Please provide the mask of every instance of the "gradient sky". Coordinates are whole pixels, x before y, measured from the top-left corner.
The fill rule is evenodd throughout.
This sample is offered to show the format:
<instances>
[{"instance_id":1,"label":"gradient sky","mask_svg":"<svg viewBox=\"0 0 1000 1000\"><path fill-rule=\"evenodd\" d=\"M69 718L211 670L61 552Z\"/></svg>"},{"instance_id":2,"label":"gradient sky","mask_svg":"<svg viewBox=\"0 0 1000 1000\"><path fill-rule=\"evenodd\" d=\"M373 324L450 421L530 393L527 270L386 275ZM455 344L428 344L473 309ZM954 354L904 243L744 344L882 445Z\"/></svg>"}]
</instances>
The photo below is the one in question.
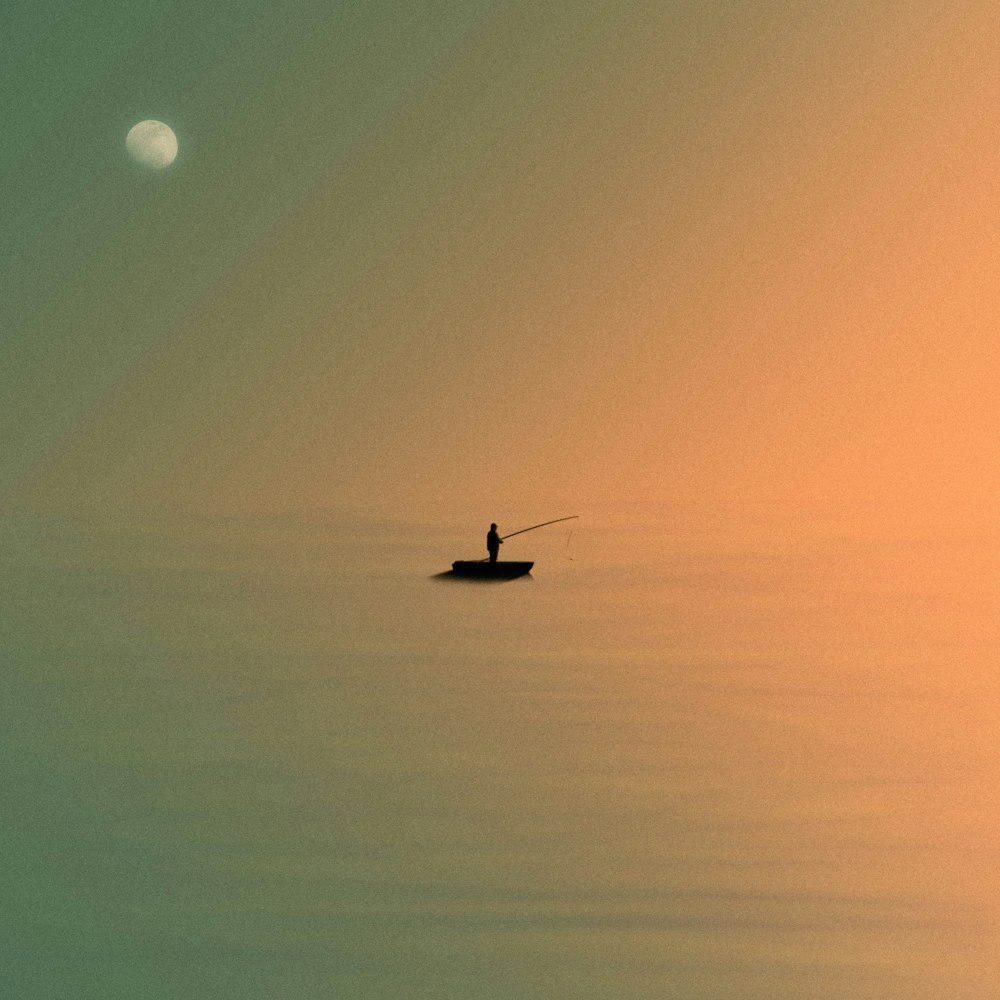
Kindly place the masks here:
<instances>
[{"instance_id":1,"label":"gradient sky","mask_svg":"<svg viewBox=\"0 0 1000 1000\"><path fill-rule=\"evenodd\" d=\"M0 73L5 101L0 146L0 437L0 499L9 510L171 509L282 512L330 507L502 519L509 509L541 517L598 510L855 513L892 521L997 519L998 374L1000 20L994 2L511 3L341 4L280 0L34 2L0 13ZM123 144L128 128L145 117L166 121L180 138L178 161L160 173L130 163Z\"/></svg>"}]
</instances>

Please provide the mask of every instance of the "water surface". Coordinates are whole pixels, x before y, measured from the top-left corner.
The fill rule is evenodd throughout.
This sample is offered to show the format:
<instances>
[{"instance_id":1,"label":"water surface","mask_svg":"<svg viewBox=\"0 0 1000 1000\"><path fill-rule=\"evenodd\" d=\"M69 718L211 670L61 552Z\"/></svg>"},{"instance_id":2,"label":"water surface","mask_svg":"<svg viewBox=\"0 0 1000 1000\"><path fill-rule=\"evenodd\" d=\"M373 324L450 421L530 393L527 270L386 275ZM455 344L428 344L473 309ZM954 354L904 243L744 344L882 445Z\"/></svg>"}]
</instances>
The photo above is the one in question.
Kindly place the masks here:
<instances>
[{"instance_id":1,"label":"water surface","mask_svg":"<svg viewBox=\"0 0 1000 1000\"><path fill-rule=\"evenodd\" d=\"M998 636L996 540L803 530L760 534L590 525L512 540L505 557L537 560L531 578L492 585L437 578L453 559L475 557L479 546L438 528L316 520L97 522L20 517L4 521L2 723L3 995L22 998L521 998L553 1000L990 998L995 995L997 939Z\"/></svg>"}]
</instances>

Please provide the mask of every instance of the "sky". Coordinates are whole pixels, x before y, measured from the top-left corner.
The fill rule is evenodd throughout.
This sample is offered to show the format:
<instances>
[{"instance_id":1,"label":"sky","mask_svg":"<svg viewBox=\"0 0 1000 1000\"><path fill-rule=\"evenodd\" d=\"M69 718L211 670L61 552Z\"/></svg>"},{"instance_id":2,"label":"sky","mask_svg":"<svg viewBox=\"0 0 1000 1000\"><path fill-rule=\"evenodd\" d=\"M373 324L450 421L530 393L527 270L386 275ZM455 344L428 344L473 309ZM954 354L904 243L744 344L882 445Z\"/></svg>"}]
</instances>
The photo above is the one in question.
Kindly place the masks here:
<instances>
[{"instance_id":1,"label":"sky","mask_svg":"<svg viewBox=\"0 0 1000 1000\"><path fill-rule=\"evenodd\" d=\"M796 2L376 3L39 0L0 12L0 74L5 101L0 147L0 502L6 510L61 512L165 510L231 514L353 510L436 519L629 511L673 516L708 510L731 519L792 515L997 527L998 295L1000 28L993 2ZM128 129L147 118L164 121L178 134L179 157L163 171L132 163L124 147Z\"/></svg>"}]
</instances>

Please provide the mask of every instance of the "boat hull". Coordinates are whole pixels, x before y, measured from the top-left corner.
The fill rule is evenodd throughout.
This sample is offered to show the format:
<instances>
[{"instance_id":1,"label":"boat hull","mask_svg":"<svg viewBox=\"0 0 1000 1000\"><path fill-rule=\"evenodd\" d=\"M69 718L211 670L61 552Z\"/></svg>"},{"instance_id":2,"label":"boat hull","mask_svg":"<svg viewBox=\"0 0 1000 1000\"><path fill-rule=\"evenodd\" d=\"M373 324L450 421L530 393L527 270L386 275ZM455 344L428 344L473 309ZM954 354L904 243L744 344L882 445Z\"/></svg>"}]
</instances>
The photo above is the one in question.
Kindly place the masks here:
<instances>
[{"instance_id":1,"label":"boat hull","mask_svg":"<svg viewBox=\"0 0 1000 1000\"><path fill-rule=\"evenodd\" d=\"M527 575L533 567L533 562L498 561L493 563L486 561L455 561L452 567L453 575L477 579L511 579L522 576Z\"/></svg>"}]
</instances>

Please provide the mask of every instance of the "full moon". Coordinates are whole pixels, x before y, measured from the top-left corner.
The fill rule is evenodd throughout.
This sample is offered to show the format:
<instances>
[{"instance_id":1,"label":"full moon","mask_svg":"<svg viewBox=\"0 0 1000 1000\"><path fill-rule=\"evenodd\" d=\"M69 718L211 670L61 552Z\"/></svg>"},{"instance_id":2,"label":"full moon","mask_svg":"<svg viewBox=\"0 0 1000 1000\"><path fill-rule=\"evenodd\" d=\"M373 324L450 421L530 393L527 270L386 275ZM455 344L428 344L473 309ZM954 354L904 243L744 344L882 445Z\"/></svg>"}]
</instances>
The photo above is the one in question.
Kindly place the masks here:
<instances>
[{"instance_id":1,"label":"full moon","mask_svg":"<svg viewBox=\"0 0 1000 1000\"><path fill-rule=\"evenodd\" d=\"M172 129L162 122L155 120L144 120L133 126L128 133L126 139L126 149L133 159L141 165L155 169L167 168L175 159L178 151L178 145L176 136Z\"/></svg>"}]
</instances>

